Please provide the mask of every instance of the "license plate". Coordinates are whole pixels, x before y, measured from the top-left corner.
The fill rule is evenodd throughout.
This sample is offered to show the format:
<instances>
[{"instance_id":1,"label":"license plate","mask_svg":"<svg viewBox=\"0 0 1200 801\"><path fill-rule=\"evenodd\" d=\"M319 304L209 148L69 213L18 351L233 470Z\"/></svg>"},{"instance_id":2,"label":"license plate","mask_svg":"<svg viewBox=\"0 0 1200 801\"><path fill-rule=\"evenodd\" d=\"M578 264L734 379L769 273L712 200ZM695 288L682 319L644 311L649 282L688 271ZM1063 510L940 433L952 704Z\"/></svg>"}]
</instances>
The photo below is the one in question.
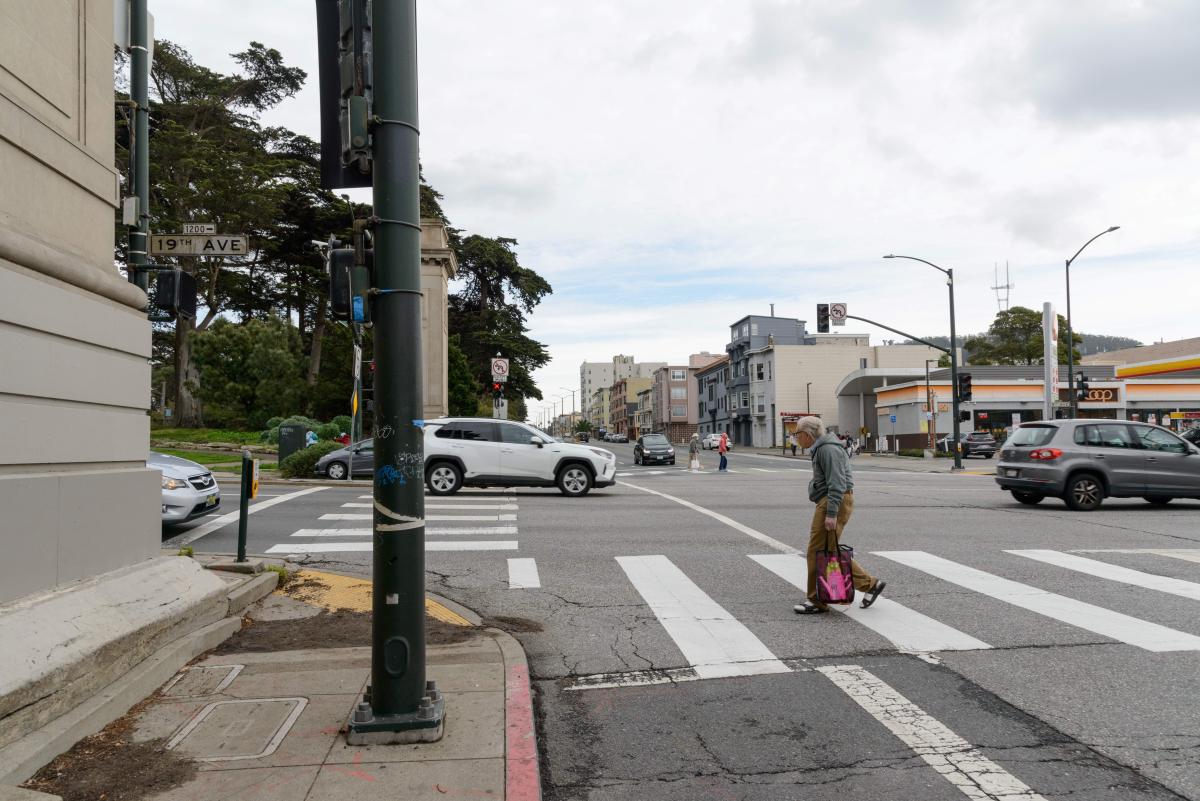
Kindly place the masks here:
<instances>
[{"instance_id":1,"label":"license plate","mask_svg":"<svg viewBox=\"0 0 1200 801\"><path fill-rule=\"evenodd\" d=\"M1005 469L1005 473L1007 477L1016 477L1020 474L1018 469Z\"/></svg>"},{"instance_id":2,"label":"license plate","mask_svg":"<svg viewBox=\"0 0 1200 801\"><path fill-rule=\"evenodd\" d=\"M215 506L218 502L218 494L211 494L206 497L206 506Z\"/></svg>"}]
</instances>

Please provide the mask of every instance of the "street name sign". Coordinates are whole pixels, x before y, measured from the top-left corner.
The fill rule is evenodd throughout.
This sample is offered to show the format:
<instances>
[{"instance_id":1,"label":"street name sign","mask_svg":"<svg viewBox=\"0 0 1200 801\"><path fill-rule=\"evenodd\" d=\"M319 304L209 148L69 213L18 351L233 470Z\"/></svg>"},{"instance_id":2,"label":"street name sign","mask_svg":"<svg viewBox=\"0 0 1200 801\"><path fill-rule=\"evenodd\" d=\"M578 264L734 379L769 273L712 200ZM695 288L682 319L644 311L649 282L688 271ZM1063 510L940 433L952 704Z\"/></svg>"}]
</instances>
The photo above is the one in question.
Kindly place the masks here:
<instances>
[{"instance_id":1,"label":"street name sign","mask_svg":"<svg viewBox=\"0 0 1200 801\"><path fill-rule=\"evenodd\" d=\"M832 325L843 326L846 324L846 318L848 311L846 303L831 303L829 309L830 320Z\"/></svg>"},{"instance_id":2,"label":"street name sign","mask_svg":"<svg viewBox=\"0 0 1200 801\"><path fill-rule=\"evenodd\" d=\"M209 223L182 223L182 233L186 235L214 235L217 233L215 224Z\"/></svg>"},{"instance_id":3,"label":"street name sign","mask_svg":"<svg viewBox=\"0 0 1200 801\"><path fill-rule=\"evenodd\" d=\"M241 235L207 235L161 234L151 236L150 251L151 255L170 256L192 255L209 256L243 256L248 254L248 237Z\"/></svg>"}]
</instances>

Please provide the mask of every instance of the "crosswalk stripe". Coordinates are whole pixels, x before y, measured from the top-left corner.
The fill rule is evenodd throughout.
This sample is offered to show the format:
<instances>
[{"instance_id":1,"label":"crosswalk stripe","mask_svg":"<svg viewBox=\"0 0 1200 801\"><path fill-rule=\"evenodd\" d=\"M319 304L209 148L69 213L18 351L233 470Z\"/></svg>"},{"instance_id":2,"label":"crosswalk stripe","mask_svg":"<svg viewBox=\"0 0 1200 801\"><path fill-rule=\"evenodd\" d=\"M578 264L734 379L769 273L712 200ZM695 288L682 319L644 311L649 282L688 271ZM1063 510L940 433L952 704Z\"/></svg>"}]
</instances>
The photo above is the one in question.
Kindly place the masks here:
<instances>
[{"instance_id":1,"label":"crosswalk stripe","mask_svg":"<svg viewBox=\"0 0 1200 801\"><path fill-rule=\"evenodd\" d=\"M1070 625L1153 652L1200 650L1200 637L1185 633L1104 608L1004 578L921 551L878 551L873 553L929 574L948 582Z\"/></svg>"},{"instance_id":2,"label":"crosswalk stripe","mask_svg":"<svg viewBox=\"0 0 1200 801\"><path fill-rule=\"evenodd\" d=\"M451 522L455 521L472 522L515 522L517 518L515 514L500 514L496 515L426 515L425 520L435 522ZM362 513L327 513L320 515L319 520L326 520L367 521L373 519L373 515Z\"/></svg>"},{"instance_id":3,"label":"crosswalk stripe","mask_svg":"<svg viewBox=\"0 0 1200 801\"><path fill-rule=\"evenodd\" d=\"M353 541L336 543L280 543L267 549L266 554L320 553L341 552L368 552L372 550L372 542ZM518 541L425 541L425 551L469 551L518 550Z\"/></svg>"},{"instance_id":4,"label":"crosswalk stripe","mask_svg":"<svg viewBox=\"0 0 1200 801\"><path fill-rule=\"evenodd\" d=\"M835 665L816 667L824 675L967 797L981 801L1046 801L1043 797L985 756L968 742L866 669L856 665Z\"/></svg>"},{"instance_id":5,"label":"crosswalk stripe","mask_svg":"<svg viewBox=\"0 0 1200 801\"><path fill-rule=\"evenodd\" d=\"M1006 552L1109 580L1200 601L1200 584L1169 577L1161 576L1053 550L1041 549L1029 549L1027 550L1010 550Z\"/></svg>"},{"instance_id":6,"label":"crosswalk stripe","mask_svg":"<svg viewBox=\"0 0 1200 801\"><path fill-rule=\"evenodd\" d=\"M517 526L500 525L487 527L427 527L424 533L428 536L465 535L479 536L484 535L515 535L519 532ZM294 537L348 537L352 536L369 537L373 534L371 528L344 528L310 529L300 529L289 536Z\"/></svg>"},{"instance_id":7,"label":"crosswalk stripe","mask_svg":"<svg viewBox=\"0 0 1200 801\"><path fill-rule=\"evenodd\" d=\"M844 614L888 639L901 651L918 653L957 650L978 650L992 648L989 644L880 595L868 610L857 605L841 606L832 604L831 608ZM807 592L807 564L804 556L789 554L750 555L749 557L802 591Z\"/></svg>"},{"instance_id":8,"label":"crosswalk stripe","mask_svg":"<svg viewBox=\"0 0 1200 801\"><path fill-rule=\"evenodd\" d=\"M510 589L532 589L541 587L540 578L535 558L508 558L507 562L509 576L508 581Z\"/></svg>"},{"instance_id":9,"label":"crosswalk stripe","mask_svg":"<svg viewBox=\"0 0 1200 801\"><path fill-rule=\"evenodd\" d=\"M690 664L702 679L790 672L790 668L772 654L753 633L705 593L664 555L615 557L617 561Z\"/></svg>"},{"instance_id":10,"label":"crosswalk stripe","mask_svg":"<svg viewBox=\"0 0 1200 801\"><path fill-rule=\"evenodd\" d=\"M775 473L780 471L775 469L771 469L763 468L753 467L749 469L754 471L768 473Z\"/></svg>"},{"instance_id":11,"label":"crosswalk stripe","mask_svg":"<svg viewBox=\"0 0 1200 801\"><path fill-rule=\"evenodd\" d=\"M456 504L426 503L424 509L447 510L492 510L515 511L519 508L517 504L491 503L478 503L470 505ZM340 508L373 508L373 503L346 502L342 504Z\"/></svg>"},{"instance_id":12,"label":"crosswalk stripe","mask_svg":"<svg viewBox=\"0 0 1200 801\"><path fill-rule=\"evenodd\" d=\"M1200 549L1162 549L1153 548L1149 549L1074 549L1079 553L1096 553L1151 554L1173 558L1191 562L1200 563Z\"/></svg>"}]
</instances>

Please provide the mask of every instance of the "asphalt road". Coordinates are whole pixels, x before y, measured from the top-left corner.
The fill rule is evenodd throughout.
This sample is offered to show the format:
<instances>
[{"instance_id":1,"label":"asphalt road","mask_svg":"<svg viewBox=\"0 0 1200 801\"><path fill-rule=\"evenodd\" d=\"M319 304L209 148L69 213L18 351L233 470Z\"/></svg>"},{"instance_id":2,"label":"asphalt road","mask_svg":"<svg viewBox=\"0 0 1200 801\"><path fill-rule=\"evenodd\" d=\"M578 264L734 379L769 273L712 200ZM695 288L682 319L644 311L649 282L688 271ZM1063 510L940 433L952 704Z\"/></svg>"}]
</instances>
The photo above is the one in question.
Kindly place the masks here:
<instances>
[{"instance_id":1,"label":"asphalt road","mask_svg":"<svg viewBox=\"0 0 1200 801\"><path fill-rule=\"evenodd\" d=\"M704 453L705 472L632 466L632 446L610 445L620 458L619 485L572 501L551 490L483 490L427 501L427 588L510 625L527 650L537 694L546 799L963 799L1200 799L1200 501L1155 508L1139 500L1110 500L1095 514L1070 513L1057 500L1026 508L1001 492L989 477L857 469L855 513L844 538L867 569L889 583L875 607L802 618L796 615L810 512L807 463L744 453L731 455L731 474L714 473L716 455ZM369 521L365 487L266 488L276 503L251 517L249 551L285 554L326 568L369 576ZM197 551L231 551L237 535L235 522L194 539ZM363 513L364 520L321 517Z\"/></svg>"}]
</instances>

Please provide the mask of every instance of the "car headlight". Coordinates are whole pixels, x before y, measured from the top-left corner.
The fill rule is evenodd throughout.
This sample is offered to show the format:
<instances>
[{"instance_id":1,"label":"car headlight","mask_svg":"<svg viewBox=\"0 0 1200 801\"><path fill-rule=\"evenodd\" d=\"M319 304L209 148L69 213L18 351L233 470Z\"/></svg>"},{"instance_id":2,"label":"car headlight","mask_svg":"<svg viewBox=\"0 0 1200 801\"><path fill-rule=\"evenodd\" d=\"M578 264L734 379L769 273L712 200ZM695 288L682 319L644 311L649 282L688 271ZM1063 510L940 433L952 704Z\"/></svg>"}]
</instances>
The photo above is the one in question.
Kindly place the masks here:
<instances>
[{"instance_id":1,"label":"car headlight","mask_svg":"<svg viewBox=\"0 0 1200 801\"><path fill-rule=\"evenodd\" d=\"M667 452L668 454L674 456L675 452L674 448L669 448Z\"/></svg>"},{"instance_id":2,"label":"car headlight","mask_svg":"<svg viewBox=\"0 0 1200 801\"><path fill-rule=\"evenodd\" d=\"M611 460L611 459L615 459L615 455L609 451L596 448L589 448L592 452L603 458Z\"/></svg>"},{"instance_id":3,"label":"car headlight","mask_svg":"<svg viewBox=\"0 0 1200 801\"><path fill-rule=\"evenodd\" d=\"M186 482L178 479L163 477L162 480L162 489L173 490L186 487Z\"/></svg>"}]
</instances>

